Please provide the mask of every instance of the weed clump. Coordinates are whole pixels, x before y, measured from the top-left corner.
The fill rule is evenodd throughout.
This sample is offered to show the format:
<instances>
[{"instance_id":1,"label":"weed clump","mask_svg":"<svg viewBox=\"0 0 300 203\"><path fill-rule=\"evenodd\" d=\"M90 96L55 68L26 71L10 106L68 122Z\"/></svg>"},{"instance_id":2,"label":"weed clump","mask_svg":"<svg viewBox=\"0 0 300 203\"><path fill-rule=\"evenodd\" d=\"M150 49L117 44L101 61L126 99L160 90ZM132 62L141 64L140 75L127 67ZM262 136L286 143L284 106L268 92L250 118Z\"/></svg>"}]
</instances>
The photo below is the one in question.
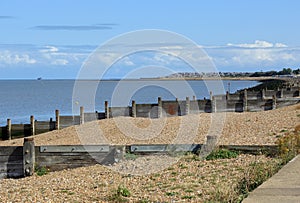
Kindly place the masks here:
<instances>
[{"instance_id":1,"label":"weed clump","mask_svg":"<svg viewBox=\"0 0 300 203\"><path fill-rule=\"evenodd\" d=\"M206 158L206 160L210 160L223 159L227 159L236 158L239 154L238 152L226 149L219 149L212 151Z\"/></svg>"}]
</instances>

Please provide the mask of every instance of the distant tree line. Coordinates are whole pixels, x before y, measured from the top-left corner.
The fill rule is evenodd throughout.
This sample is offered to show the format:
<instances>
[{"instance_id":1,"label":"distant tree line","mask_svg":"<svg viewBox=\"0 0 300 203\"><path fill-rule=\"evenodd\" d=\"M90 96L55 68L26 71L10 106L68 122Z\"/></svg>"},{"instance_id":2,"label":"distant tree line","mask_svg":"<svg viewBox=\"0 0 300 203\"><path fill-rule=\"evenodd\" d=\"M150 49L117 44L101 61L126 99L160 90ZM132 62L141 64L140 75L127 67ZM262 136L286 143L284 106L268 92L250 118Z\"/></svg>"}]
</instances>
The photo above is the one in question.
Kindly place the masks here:
<instances>
[{"instance_id":1,"label":"distant tree line","mask_svg":"<svg viewBox=\"0 0 300 203\"><path fill-rule=\"evenodd\" d=\"M285 75L290 75L294 74L296 75L300 74L300 70L299 68L294 70L293 70L290 68L283 68L282 70L278 71L270 71L262 72L264 71L258 72L256 72L250 75L250 77L261 77L268 76Z\"/></svg>"}]
</instances>

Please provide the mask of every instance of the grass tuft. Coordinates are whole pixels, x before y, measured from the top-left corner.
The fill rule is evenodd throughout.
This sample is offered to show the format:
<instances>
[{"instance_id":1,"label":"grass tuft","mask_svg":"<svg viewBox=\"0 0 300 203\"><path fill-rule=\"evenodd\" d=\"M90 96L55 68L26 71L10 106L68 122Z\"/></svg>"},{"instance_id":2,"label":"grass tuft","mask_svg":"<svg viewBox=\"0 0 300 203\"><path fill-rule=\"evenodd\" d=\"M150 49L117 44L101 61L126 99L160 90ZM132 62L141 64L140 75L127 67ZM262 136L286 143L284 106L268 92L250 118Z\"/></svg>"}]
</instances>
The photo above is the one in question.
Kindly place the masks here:
<instances>
[{"instance_id":1,"label":"grass tuft","mask_svg":"<svg viewBox=\"0 0 300 203\"><path fill-rule=\"evenodd\" d=\"M219 149L212 151L206 158L206 160L210 160L223 159L229 159L238 157L239 153L235 151L224 149Z\"/></svg>"}]
</instances>

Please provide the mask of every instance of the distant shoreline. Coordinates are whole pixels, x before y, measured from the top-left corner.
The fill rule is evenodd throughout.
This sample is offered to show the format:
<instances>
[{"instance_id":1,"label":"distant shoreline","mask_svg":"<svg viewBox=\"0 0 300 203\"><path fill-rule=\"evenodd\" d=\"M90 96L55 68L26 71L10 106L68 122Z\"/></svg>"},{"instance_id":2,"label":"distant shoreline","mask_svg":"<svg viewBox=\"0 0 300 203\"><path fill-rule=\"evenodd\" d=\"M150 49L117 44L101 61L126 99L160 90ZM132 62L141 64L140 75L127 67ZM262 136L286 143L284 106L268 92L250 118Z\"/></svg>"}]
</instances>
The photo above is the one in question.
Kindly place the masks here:
<instances>
[{"instance_id":1,"label":"distant shoreline","mask_svg":"<svg viewBox=\"0 0 300 203\"><path fill-rule=\"evenodd\" d=\"M189 81L196 81L215 80L239 80L254 81L273 80L284 80L287 78L267 77L208 77L206 78L141 78L133 79L135 78L129 79L131 78L121 79L100 79L102 80L94 79L38 79L40 80L34 79L0 79L2 81L19 81L17 80L24 81L180 81L184 80Z\"/></svg>"}]
</instances>

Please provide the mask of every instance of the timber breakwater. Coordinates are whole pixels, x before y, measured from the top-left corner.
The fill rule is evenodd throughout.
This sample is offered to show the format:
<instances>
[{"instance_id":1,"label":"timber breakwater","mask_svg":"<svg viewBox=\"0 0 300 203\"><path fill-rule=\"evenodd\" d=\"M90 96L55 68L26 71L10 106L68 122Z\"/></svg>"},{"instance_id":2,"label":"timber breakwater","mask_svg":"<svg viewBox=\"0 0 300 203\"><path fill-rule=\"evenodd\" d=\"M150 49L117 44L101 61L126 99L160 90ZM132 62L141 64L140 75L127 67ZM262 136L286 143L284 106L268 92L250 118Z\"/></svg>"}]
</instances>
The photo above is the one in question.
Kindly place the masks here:
<instances>
[{"instance_id":1,"label":"timber breakwater","mask_svg":"<svg viewBox=\"0 0 300 203\"><path fill-rule=\"evenodd\" d=\"M4 140L34 135L54 130L62 129L70 126L84 124L82 123L98 120L123 116L128 117L156 118L178 116L182 116L191 114L206 113L229 112L243 112L266 111L298 103L300 94L299 93L300 88L299 83L293 82L278 83L275 87L273 82L268 81L261 84L260 89L256 88L247 89L231 94L228 92L224 95L216 95L212 92L210 92L210 97L201 99L195 97L191 98L188 97L184 100L180 100L166 101L159 97L157 99L157 103L147 104L140 104L132 101L131 106L121 107L111 107L108 101L104 101L104 112L85 112L84 106L80 106L80 115L62 115L59 109L55 110L55 119L51 118L47 121L43 121L35 120L34 115L30 115L28 124L14 124L10 118L7 119L7 126L0 126L0 138ZM272 87L277 89L268 89L268 84L272 84Z\"/></svg>"}]
</instances>

